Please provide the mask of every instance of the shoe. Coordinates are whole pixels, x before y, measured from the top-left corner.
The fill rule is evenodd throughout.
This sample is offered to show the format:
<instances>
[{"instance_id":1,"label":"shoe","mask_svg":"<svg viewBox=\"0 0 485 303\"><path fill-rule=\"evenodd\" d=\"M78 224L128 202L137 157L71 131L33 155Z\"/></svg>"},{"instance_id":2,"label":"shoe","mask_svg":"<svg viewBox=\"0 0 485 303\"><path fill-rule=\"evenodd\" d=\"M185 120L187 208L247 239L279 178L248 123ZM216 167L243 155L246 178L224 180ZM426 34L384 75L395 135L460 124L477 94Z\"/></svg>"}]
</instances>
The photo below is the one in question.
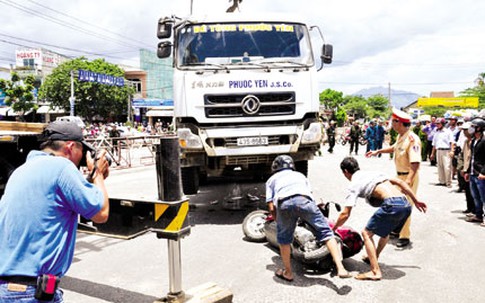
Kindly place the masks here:
<instances>
[{"instance_id":1,"label":"shoe","mask_svg":"<svg viewBox=\"0 0 485 303\"><path fill-rule=\"evenodd\" d=\"M466 217L473 217L476 215L472 212L470 212L466 214Z\"/></svg>"},{"instance_id":2,"label":"shoe","mask_svg":"<svg viewBox=\"0 0 485 303\"><path fill-rule=\"evenodd\" d=\"M447 184L441 183L436 183L435 186L444 186Z\"/></svg>"},{"instance_id":3,"label":"shoe","mask_svg":"<svg viewBox=\"0 0 485 303\"><path fill-rule=\"evenodd\" d=\"M451 184L447 184L446 186L447 188L451 188L453 186Z\"/></svg>"},{"instance_id":4,"label":"shoe","mask_svg":"<svg viewBox=\"0 0 485 303\"><path fill-rule=\"evenodd\" d=\"M462 193L463 191L463 189L458 189L454 191L457 193Z\"/></svg>"},{"instance_id":5,"label":"shoe","mask_svg":"<svg viewBox=\"0 0 485 303\"><path fill-rule=\"evenodd\" d=\"M472 217L468 217L465 219L467 222L476 223L483 223L483 219L478 217L475 215Z\"/></svg>"},{"instance_id":6,"label":"shoe","mask_svg":"<svg viewBox=\"0 0 485 303\"><path fill-rule=\"evenodd\" d=\"M400 248L402 248L408 246L410 244L410 240L405 238L402 238L398 240L396 246Z\"/></svg>"},{"instance_id":7,"label":"shoe","mask_svg":"<svg viewBox=\"0 0 485 303\"><path fill-rule=\"evenodd\" d=\"M389 236L391 237L389 238L395 239L399 237L399 233L397 232L393 232L395 231L391 232Z\"/></svg>"}]
</instances>

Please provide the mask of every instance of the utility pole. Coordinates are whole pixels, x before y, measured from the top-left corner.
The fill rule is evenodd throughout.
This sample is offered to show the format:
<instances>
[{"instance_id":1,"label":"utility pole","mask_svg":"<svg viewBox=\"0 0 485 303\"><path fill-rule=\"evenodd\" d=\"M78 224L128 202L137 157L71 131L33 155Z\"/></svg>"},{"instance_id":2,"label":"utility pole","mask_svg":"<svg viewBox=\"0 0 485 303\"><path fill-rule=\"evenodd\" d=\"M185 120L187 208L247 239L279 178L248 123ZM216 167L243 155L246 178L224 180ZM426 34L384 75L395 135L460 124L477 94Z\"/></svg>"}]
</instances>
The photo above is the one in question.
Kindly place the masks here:
<instances>
[{"instance_id":1,"label":"utility pole","mask_svg":"<svg viewBox=\"0 0 485 303\"><path fill-rule=\"evenodd\" d=\"M388 94L389 106L392 110L393 105L392 107L391 98L391 84L392 83L388 82Z\"/></svg>"},{"instance_id":2,"label":"utility pole","mask_svg":"<svg viewBox=\"0 0 485 303\"><path fill-rule=\"evenodd\" d=\"M74 107L75 103L74 90L74 72L72 69L70 73L71 83L71 95L69 99L70 103L70 116L74 116Z\"/></svg>"}]
</instances>

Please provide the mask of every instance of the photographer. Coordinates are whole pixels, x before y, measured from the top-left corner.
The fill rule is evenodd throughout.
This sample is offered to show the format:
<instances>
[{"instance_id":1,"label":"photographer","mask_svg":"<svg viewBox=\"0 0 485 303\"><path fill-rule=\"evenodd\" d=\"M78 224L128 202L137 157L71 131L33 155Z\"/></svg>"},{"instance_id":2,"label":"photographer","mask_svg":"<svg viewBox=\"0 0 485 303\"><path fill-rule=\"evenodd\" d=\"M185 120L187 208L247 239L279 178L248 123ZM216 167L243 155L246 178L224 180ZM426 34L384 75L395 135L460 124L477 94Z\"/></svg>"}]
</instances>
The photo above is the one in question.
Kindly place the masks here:
<instances>
[{"instance_id":1,"label":"photographer","mask_svg":"<svg viewBox=\"0 0 485 303\"><path fill-rule=\"evenodd\" d=\"M23 302L36 302L40 300L48 302L63 302L61 290L56 289L60 278L65 275L72 261L75 246L78 215L91 219L94 223L103 223L107 221L109 213L109 202L104 180L109 175L109 163L105 156L105 150L101 152L97 160L93 159L90 152L92 148L84 142L81 128L72 122L56 121L48 125L44 132L40 151L34 150L28 154L26 162L15 170L7 183L4 195L0 201L0 275L0 302L17 302L21 296ZM91 183L86 180L79 170L80 165L85 163L88 169Z\"/></svg>"}]
</instances>

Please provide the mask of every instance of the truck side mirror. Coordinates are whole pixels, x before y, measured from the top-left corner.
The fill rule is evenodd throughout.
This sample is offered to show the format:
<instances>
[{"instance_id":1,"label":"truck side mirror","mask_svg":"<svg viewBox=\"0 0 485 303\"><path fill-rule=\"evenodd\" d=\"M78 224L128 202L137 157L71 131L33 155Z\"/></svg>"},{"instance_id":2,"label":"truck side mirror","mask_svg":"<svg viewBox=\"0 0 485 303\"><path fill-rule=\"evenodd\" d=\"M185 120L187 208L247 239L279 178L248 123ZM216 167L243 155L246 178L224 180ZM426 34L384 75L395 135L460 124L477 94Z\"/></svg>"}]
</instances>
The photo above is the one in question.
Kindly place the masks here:
<instances>
[{"instance_id":1,"label":"truck side mirror","mask_svg":"<svg viewBox=\"0 0 485 303\"><path fill-rule=\"evenodd\" d=\"M159 21L157 29L157 37L160 39L165 39L171 37L172 31L172 22L171 20L166 18L163 18L159 20Z\"/></svg>"},{"instance_id":2,"label":"truck side mirror","mask_svg":"<svg viewBox=\"0 0 485 303\"><path fill-rule=\"evenodd\" d=\"M332 63L333 55L333 45L329 44L324 44L322 48L322 51L321 58L324 64L330 64Z\"/></svg>"},{"instance_id":3,"label":"truck side mirror","mask_svg":"<svg viewBox=\"0 0 485 303\"><path fill-rule=\"evenodd\" d=\"M159 43L157 49L157 57L160 58L167 58L171 55L172 51L172 46L171 42L165 41L163 41Z\"/></svg>"}]
</instances>

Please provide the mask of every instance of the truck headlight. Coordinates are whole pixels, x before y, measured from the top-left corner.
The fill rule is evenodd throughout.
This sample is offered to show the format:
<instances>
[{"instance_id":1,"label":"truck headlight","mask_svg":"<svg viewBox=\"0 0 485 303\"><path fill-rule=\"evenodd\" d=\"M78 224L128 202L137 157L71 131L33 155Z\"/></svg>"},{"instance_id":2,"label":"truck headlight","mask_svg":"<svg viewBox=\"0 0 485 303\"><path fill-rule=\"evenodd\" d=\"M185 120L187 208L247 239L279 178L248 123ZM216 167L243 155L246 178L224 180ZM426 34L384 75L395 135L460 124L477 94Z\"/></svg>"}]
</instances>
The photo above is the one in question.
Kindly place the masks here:
<instances>
[{"instance_id":1,"label":"truck headlight","mask_svg":"<svg viewBox=\"0 0 485 303\"><path fill-rule=\"evenodd\" d=\"M176 132L178 132L179 142L181 148L194 149L202 149L203 147L200 137L192 133L190 129L186 128L181 128Z\"/></svg>"},{"instance_id":2,"label":"truck headlight","mask_svg":"<svg viewBox=\"0 0 485 303\"><path fill-rule=\"evenodd\" d=\"M320 123L316 122L315 123L311 123L308 129L303 132L303 136L301 142L303 144L317 143L320 142L322 135L322 131Z\"/></svg>"}]
</instances>

